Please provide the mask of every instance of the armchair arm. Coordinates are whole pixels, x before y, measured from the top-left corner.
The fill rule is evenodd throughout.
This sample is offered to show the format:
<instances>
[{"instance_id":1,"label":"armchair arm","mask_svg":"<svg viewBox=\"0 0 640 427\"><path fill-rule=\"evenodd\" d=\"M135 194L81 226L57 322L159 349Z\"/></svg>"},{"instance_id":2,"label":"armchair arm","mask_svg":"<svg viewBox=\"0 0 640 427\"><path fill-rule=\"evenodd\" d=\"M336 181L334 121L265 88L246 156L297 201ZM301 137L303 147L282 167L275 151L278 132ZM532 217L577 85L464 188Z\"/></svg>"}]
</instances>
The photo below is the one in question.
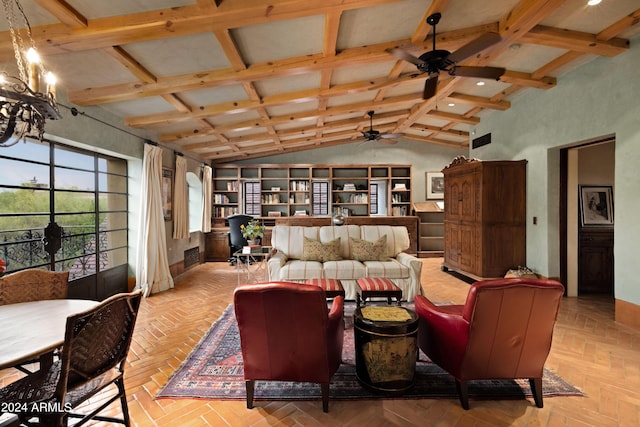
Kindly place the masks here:
<instances>
[{"instance_id":1,"label":"armchair arm","mask_svg":"<svg viewBox=\"0 0 640 427\"><path fill-rule=\"evenodd\" d=\"M344 314L344 301L342 296L337 296L333 301L332 306L328 314L327 343L327 349L332 372L338 369L342 360L342 354L344 335L344 322L343 318Z\"/></svg>"},{"instance_id":2,"label":"armchair arm","mask_svg":"<svg viewBox=\"0 0 640 427\"><path fill-rule=\"evenodd\" d=\"M469 333L469 322L462 316L464 305L447 305L437 306L422 295L417 295L414 300L416 312L420 318L419 335L419 346L432 361L456 376L466 349Z\"/></svg>"},{"instance_id":3,"label":"armchair arm","mask_svg":"<svg viewBox=\"0 0 640 427\"><path fill-rule=\"evenodd\" d=\"M282 251L278 251L271 255L267 262L268 274L270 281L276 281L280 280L279 273L280 269L287 263L288 258Z\"/></svg>"}]
</instances>

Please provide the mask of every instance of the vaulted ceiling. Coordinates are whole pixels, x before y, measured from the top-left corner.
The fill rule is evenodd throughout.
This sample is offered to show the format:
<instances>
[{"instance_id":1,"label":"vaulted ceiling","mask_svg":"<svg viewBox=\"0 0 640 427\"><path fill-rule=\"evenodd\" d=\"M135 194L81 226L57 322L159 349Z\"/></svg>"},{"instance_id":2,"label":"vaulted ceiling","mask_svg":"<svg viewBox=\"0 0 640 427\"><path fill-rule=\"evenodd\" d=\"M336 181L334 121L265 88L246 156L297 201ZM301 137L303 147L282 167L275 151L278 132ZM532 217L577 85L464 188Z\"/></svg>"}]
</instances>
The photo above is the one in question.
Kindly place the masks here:
<instances>
[{"instance_id":1,"label":"vaulted ceiling","mask_svg":"<svg viewBox=\"0 0 640 427\"><path fill-rule=\"evenodd\" d=\"M562 82L562 75L598 56L612 57L627 52L630 39L640 33L638 0L603 0L598 6L586 6L587 0L149 0L22 0L37 46L48 68L55 72L71 103L77 106L99 106L120 117L131 129L146 129L159 143L176 145L180 151L220 163L348 143L361 143L370 124L368 111L374 111L373 128L382 133L402 133L400 138L420 143L467 147L470 130L487 110L506 110L526 91L551 90ZM432 49L432 28L425 19L435 11L443 14L436 33L437 48L453 51L488 32L499 32L501 40L460 64L502 67L507 70L498 81L440 74L436 96L425 100L422 95L427 74L418 72L416 66L391 55L387 50L399 47L416 56ZM0 62L9 62L14 58L9 34L5 30L0 37ZM367 142L369 147L384 146L385 140Z\"/></svg>"}]
</instances>

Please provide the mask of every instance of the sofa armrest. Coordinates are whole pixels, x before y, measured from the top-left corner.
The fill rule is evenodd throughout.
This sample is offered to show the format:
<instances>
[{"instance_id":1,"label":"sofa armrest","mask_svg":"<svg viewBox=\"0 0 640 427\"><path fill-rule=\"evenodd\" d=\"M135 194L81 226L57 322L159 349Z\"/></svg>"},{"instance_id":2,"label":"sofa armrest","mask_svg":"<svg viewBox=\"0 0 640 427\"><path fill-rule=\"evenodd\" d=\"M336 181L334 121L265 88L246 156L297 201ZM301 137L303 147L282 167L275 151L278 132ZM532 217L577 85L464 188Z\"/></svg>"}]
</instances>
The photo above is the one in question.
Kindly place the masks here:
<instances>
[{"instance_id":1,"label":"sofa armrest","mask_svg":"<svg viewBox=\"0 0 640 427\"><path fill-rule=\"evenodd\" d=\"M405 266L409 268L411 282L415 290L414 294L420 295L424 294L421 285L421 279L422 261L416 257L412 255L408 254L404 252L400 252L396 257L396 260Z\"/></svg>"},{"instance_id":2,"label":"sofa armrest","mask_svg":"<svg viewBox=\"0 0 640 427\"><path fill-rule=\"evenodd\" d=\"M268 274L270 281L279 280L279 272L282 267L287 263L288 258L282 251L277 251L269 258L267 262Z\"/></svg>"}]
</instances>

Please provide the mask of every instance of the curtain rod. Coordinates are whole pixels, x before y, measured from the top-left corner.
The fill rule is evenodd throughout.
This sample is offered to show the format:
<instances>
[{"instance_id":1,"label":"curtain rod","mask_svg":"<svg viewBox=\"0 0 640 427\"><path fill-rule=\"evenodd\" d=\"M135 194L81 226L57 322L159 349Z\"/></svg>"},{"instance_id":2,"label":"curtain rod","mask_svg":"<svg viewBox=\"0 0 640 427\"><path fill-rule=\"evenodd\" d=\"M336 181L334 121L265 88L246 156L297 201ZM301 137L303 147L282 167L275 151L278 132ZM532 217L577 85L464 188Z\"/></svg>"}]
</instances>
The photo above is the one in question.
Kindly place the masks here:
<instances>
[{"instance_id":1,"label":"curtain rod","mask_svg":"<svg viewBox=\"0 0 640 427\"><path fill-rule=\"evenodd\" d=\"M84 116L110 127L138 138L142 138L138 135L107 122L79 110L75 107L71 107L61 103L57 104L69 110L74 117L80 115ZM151 145L160 147L169 150L170 148L161 145L157 142L148 139L144 139L144 143ZM200 163L204 166L212 166L199 159L194 158L187 155L186 157L196 162ZM175 155L185 156L183 153L178 152L173 149Z\"/></svg>"}]
</instances>

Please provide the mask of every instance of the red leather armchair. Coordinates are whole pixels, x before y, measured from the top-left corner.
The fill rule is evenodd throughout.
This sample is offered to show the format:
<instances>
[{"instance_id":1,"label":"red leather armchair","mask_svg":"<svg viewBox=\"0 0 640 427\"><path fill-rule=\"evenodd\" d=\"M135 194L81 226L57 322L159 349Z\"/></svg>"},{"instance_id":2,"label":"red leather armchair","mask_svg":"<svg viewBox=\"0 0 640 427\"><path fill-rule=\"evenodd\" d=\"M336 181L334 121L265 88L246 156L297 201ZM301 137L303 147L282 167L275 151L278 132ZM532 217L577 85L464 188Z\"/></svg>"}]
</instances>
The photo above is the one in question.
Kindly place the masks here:
<instances>
[{"instance_id":1,"label":"red leather armchair","mask_svg":"<svg viewBox=\"0 0 640 427\"><path fill-rule=\"evenodd\" d=\"M481 379L505 379L528 378L536 405L543 408L542 383L543 368L551 347L552 336L560 301L564 293L564 286L557 281L520 278L479 281L471 285L465 304L461 305L437 306L420 294L415 299L415 309L420 318L418 337L419 348L435 363L455 377L460 403L464 409L469 409L467 381Z\"/></svg>"},{"instance_id":2,"label":"red leather armchair","mask_svg":"<svg viewBox=\"0 0 640 427\"><path fill-rule=\"evenodd\" d=\"M256 380L270 380L320 383L322 393L323 411L328 412L330 380L340 365L341 361L344 333L343 310L343 297L339 296L334 299L331 309L328 309L324 291L319 287L287 282L271 282L238 287L234 293L234 308L239 330L244 368L247 398L247 408L253 408L254 385Z\"/></svg>"}]
</instances>

